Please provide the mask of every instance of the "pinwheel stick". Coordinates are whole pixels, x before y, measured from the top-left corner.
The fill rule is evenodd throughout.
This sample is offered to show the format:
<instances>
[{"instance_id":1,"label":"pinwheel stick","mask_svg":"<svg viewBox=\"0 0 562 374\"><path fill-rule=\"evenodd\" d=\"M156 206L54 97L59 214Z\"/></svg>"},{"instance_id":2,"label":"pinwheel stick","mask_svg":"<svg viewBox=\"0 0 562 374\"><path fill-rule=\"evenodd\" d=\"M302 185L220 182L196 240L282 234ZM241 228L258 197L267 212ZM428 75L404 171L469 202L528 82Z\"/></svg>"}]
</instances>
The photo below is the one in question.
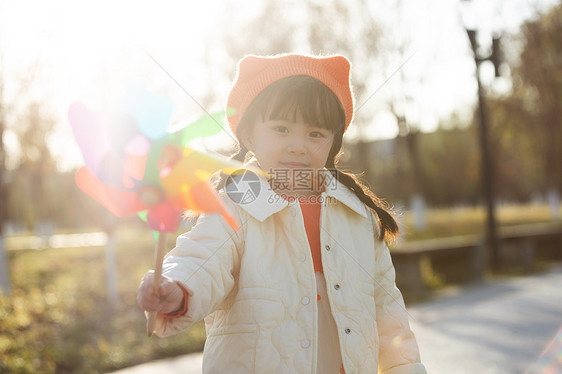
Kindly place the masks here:
<instances>
[{"instance_id":1,"label":"pinwheel stick","mask_svg":"<svg viewBox=\"0 0 562 374\"><path fill-rule=\"evenodd\" d=\"M165 253L167 233L163 232L159 232L158 239L155 250L154 264L154 268L153 287L156 293L159 294L162 275L162 266L163 260ZM152 336L155 331L157 312L150 312L147 323L147 330L148 336Z\"/></svg>"}]
</instances>

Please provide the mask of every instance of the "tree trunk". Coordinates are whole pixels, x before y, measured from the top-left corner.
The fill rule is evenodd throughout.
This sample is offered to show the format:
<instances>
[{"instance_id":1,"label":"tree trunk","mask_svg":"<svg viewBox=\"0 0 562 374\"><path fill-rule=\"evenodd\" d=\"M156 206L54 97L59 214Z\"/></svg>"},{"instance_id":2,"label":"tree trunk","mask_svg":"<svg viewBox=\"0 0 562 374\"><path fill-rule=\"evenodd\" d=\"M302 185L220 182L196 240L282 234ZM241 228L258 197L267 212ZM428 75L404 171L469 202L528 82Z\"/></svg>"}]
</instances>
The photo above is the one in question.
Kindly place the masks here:
<instances>
[{"instance_id":1,"label":"tree trunk","mask_svg":"<svg viewBox=\"0 0 562 374\"><path fill-rule=\"evenodd\" d=\"M6 172L5 167L5 150L3 140L3 135L5 126L3 112L1 89L0 90L0 287L4 294L8 295L10 292L10 285L8 267L8 261L4 237L4 227L7 217L7 191L5 187L5 176Z\"/></svg>"}]
</instances>

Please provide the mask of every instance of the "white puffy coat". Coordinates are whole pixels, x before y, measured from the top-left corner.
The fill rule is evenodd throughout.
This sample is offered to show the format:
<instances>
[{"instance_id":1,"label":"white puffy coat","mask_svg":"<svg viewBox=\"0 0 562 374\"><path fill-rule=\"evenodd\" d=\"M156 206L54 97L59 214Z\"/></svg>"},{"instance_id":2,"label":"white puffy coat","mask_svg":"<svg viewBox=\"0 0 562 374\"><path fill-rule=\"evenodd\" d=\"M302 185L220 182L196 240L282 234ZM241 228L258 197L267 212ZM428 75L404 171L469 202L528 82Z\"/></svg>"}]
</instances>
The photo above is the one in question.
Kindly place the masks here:
<instances>
[{"instance_id":1,"label":"white puffy coat","mask_svg":"<svg viewBox=\"0 0 562 374\"><path fill-rule=\"evenodd\" d=\"M207 337L204 350L203 373L316 373L317 305L303 300L316 300L316 283L312 259L299 203L286 201L273 192L265 179L260 179L261 188L256 200L243 204L234 203L222 189L220 194L241 226L237 231L232 230L219 214L202 215L192 230L178 237L177 244L164 260L164 274L182 283L189 292L188 312L183 316L173 319L158 317L157 334L164 337L174 334L205 318ZM370 210L344 185L336 182L322 194L321 223L320 230L323 271L328 289L328 296L333 316L337 326L345 373L425 373L414 336L409 328L408 317L401 294L395 285L395 273L387 246L377 239L378 229Z\"/></svg>"}]
</instances>

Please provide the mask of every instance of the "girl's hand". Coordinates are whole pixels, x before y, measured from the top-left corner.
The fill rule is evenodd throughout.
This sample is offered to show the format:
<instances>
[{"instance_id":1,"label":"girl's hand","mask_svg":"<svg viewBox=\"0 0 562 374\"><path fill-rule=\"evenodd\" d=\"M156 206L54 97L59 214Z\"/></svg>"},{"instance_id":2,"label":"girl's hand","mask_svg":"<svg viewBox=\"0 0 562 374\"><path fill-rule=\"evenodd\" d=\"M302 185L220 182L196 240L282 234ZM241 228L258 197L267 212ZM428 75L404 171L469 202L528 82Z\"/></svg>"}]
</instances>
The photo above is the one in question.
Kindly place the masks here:
<instances>
[{"instance_id":1,"label":"girl's hand","mask_svg":"<svg viewBox=\"0 0 562 374\"><path fill-rule=\"evenodd\" d=\"M153 286L153 275L154 271L150 270L142 279L138 288L137 301L141 309L150 312L155 312L163 314L172 313L182 308L184 301L184 296L182 291L178 284L168 277L162 276L159 294L156 293Z\"/></svg>"}]
</instances>

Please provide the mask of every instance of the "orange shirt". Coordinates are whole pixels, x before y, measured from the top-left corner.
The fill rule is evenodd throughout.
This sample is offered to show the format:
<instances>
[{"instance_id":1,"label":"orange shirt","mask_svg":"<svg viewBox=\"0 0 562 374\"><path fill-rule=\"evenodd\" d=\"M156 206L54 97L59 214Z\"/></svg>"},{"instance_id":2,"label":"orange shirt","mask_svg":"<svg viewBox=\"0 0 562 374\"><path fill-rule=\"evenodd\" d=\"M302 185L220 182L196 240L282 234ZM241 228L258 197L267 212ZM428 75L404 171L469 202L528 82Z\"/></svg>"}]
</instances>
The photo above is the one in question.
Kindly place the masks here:
<instances>
[{"instance_id":1,"label":"orange shirt","mask_svg":"<svg viewBox=\"0 0 562 374\"><path fill-rule=\"evenodd\" d=\"M322 268L320 236L320 221L321 203L315 200L312 201L308 199L299 199L301 210L303 215L305 228L311 251L315 272L323 272Z\"/></svg>"}]
</instances>

